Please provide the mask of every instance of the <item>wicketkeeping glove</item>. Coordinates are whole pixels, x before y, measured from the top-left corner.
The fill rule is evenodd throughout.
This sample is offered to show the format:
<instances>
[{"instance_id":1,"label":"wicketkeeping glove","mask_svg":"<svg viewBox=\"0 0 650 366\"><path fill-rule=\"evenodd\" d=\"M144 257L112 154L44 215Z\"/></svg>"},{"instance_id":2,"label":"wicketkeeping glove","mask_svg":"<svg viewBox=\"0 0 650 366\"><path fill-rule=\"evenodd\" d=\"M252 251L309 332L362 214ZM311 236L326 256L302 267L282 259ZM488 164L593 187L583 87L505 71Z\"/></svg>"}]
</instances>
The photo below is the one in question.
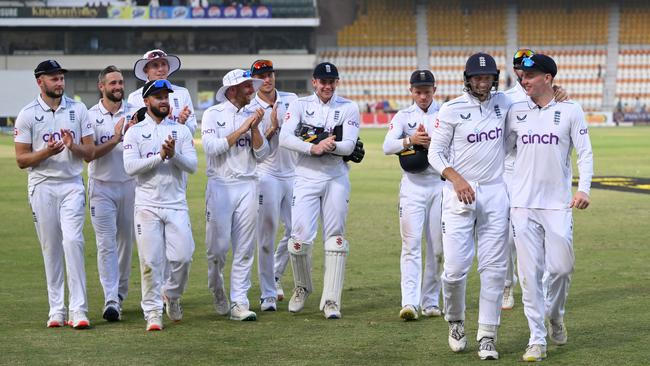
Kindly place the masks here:
<instances>
[{"instance_id":1,"label":"wicketkeeping glove","mask_svg":"<svg viewBox=\"0 0 650 366\"><path fill-rule=\"evenodd\" d=\"M358 138L355 147L353 151L350 155L343 157L343 160L346 162L351 161L355 163L360 163L363 159L365 155L365 151L364 146L362 141Z\"/></svg>"}]
</instances>

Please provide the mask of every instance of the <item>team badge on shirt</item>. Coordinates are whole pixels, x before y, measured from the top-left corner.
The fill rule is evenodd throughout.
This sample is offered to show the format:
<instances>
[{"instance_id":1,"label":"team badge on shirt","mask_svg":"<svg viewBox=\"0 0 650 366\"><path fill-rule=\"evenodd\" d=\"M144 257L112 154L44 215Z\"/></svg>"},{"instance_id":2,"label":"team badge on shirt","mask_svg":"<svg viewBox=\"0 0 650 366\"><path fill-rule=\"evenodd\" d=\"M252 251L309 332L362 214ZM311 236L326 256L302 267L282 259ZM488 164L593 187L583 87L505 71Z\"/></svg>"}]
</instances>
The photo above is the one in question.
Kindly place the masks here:
<instances>
[{"instance_id":1,"label":"team badge on shirt","mask_svg":"<svg viewBox=\"0 0 650 366\"><path fill-rule=\"evenodd\" d=\"M497 118L502 118L502 116L499 105L495 105L494 108Z\"/></svg>"},{"instance_id":2,"label":"team badge on shirt","mask_svg":"<svg viewBox=\"0 0 650 366\"><path fill-rule=\"evenodd\" d=\"M561 112L562 111L555 111L554 114L554 123L555 125L559 125L560 124Z\"/></svg>"},{"instance_id":3,"label":"team badge on shirt","mask_svg":"<svg viewBox=\"0 0 650 366\"><path fill-rule=\"evenodd\" d=\"M335 110L334 113L334 121L337 122L338 122L340 116L340 112L339 110Z\"/></svg>"},{"instance_id":4,"label":"team badge on shirt","mask_svg":"<svg viewBox=\"0 0 650 366\"><path fill-rule=\"evenodd\" d=\"M69 118L71 123L75 122L76 117L75 116L75 112L74 110L70 110L69 113Z\"/></svg>"}]
</instances>

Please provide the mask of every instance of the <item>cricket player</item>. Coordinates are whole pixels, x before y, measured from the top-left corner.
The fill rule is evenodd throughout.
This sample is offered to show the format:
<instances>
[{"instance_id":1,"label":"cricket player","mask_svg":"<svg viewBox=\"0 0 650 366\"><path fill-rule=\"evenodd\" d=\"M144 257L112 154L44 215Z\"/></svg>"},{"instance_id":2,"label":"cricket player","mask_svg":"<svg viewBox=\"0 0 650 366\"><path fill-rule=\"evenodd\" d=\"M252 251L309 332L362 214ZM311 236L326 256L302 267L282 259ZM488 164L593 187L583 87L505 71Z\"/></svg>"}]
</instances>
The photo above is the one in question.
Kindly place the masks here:
<instances>
[{"instance_id":1,"label":"cricket player","mask_svg":"<svg viewBox=\"0 0 650 366\"><path fill-rule=\"evenodd\" d=\"M514 288L517 283L517 278L515 270L516 252L511 226L509 225L506 253L508 257L505 285L502 307L503 310L509 310L513 308L515 303ZM513 71L517 78L513 87L505 92L512 102L522 101L526 99L526 93L521 84L521 79L523 72L521 69L521 63L524 57L530 57L535 53L529 49L520 49L514 54L513 61ZM506 151L503 178L508 188L510 185L516 150L512 150Z\"/></svg>"},{"instance_id":2,"label":"cricket player","mask_svg":"<svg viewBox=\"0 0 650 366\"><path fill-rule=\"evenodd\" d=\"M177 55L168 55L164 51L157 49L146 52L140 60L136 61L134 68L134 74L139 80L146 81L162 79L168 79L170 75L179 70L181 63ZM173 120L181 124L185 124L193 135L197 127L197 123L192 101L189 92L186 88L171 84L174 92L170 97L170 108ZM142 96L142 88L140 88L130 94L127 102L136 108L140 108L145 106Z\"/></svg>"},{"instance_id":3,"label":"cricket player","mask_svg":"<svg viewBox=\"0 0 650 366\"><path fill-rule=\"evenodd\" d=\"M168 94L174 92L173 86L166 79L148 81L141 92L147 109L145 120L128 129L124 138L124 168L127 174L135 177L136 182L134 219L140 264L142 288L142 307L149 331L162 330L163 326L162 318L163 304L170 319L174 321L181 321L183 315L181 300L188 279L194 246L186 197L186 185L187 173L194 173L197 168L197 158L191 134L188 127L178 123L168 117L170 107ZM169 277L164 276L164 260L168 262L170 273Z\"/></svg>"},{"instance_id":4,"label":"cricket player","mask_svg":"<svg viewBox=\"0 0 650 366\"><path fill-rule=\"evenodd\" d=\"M513 104L507 116L507 147L517 146L511 185L511 221L518 258L518 269L523 295L523 303L531 334L526 351L523 356L523 361L540 361L546 357L546 333L553 344L564 345L567 341L567 332L564 323L565 306L575 259L572 246L573 238L572 208L585 209L591 204L589 195L593 169L593 154L583 111L580 105L572 101L557 102L554 97L553 80L557 73L557 66L551 57L541 54L536 54L522 60L522 85L530 98ZM577 192L572 195L572 173L571 154L575 147L578 157L579 183ZM544 270L548 272L547 293L544 297L542 281ZM549 321L545 328L545 318Z\"/></svg>"},{"instance_id":5,"label":"cricket player","mask_svg":"<svg viewBox=\"0 0 650 366\"><path fill-rule=\"evenodd\" d=\"M325 61L314 68L312 82L315 92L312 96L299 98L290 103L280 135L280 146L299 153L293 190L292 207L292 230L288 245L294 277L295 290L288 306L290 313L302 311L308 296L313 290L311 276L311 252L317 232L318 218L322 215L325 261L323 294L321 298L320 307L327 319L337 319L341 317L341 298L343 287L345 264L349 249L348 242L345 238L345 225L350 193L349 168L342 158L354 153L359 133L360 114L356 104L335 94L339 81L337 66Z\"/></svg>"},{"instance_id":6,"label":"cricket player","mask_svg":"<svg viewBox=\"0 0 650 366\"><path fill-rule=\"evenodd\" d=\"M256 171L257 163L269 154L269 145L259 127L264 112L262 108L252 109L244 108L264 81L257 79L252 79L249 71L236 69L227 73L223 79L223 86L217 91L216 100L221 103L206 110L202 120L202 141L207 160L206 217L206 240L208 267L208 285L214 297L215 310L220 315L230 314L230 319L240 321L254 321L257 317L256 313L250 310L247 294L251 286L250 274L253 266L258 208L258 179ZM233 255L230 292L231 307L228 307L228 300L225 294L223 274L228 250L232 246Z\"/></svg>"},{"instance_id":7,"label":"cricket player","mask_svg":"<svg viewBox=\"0 0 650 366\"><path fill-rule=\"evenodd\" d=\"M291 205L295 167L298 156L296 152L279 147L279 133L289 104L298 97L293 93L278 91L275 87L276 76L272 60L257 60L251 66L250 70L252 77L264 81L248 107L254 110L260 108L264 111L264 116L260 124L261 129L268 142L270 151L269 155L257 165L257 171L259 178L259 210L257 227L258 255L258 270L261 294L261 311L275 311L277 308L276 301L284 299L284 294L281 284L281 279L289 260L287 245L291 232ZM280 220L284 226L284 235L275 247L275 239Z\"/></svg>"},{"instance_id":8,"label":"cricket player","mask_svg":"<svg viewBox=\"0 0 650 366\"><path fill-rule=\"evenodd\" d=\"M468 58L464 72L465 90L463 95L444 104L439 111L430 143L429 160L434 169L447 180L443 190L442 227L444 259L444 271L442 277L445 308L445 318L449 323L449 345L453 352L462 352L467 345L464 327L466 286L468 272L471 268L475 251L474 243L476 236L478 263L478 270L480 277L479 324L477 334L478 354L481 359L498 359L496 344L506 273L506 251L509 203L506 187L502 177L504 161L504 121L510 105L509 98L497 90L499 71L493 58L486 53L477 53Z\"/></svg>"},{"instance_id":9,"label":"cricket player","mask_svg":"<svg viewBox=\"0 0 650 366\"><path fill-rule=\"evenodd\" d=\"M46 327L63 327L66 323L66 308L64 298L64 264L69 292L69 307L68 324L77 329L89 328L90 323L87 317L88 308L84 262L84 245L83 228L85 216L85 195L82 177L83 160L91 160L94 154L93 131L85 105L64 96L66 70L56 60L47 60L38 64L34 73L40 92L36 99L21 110L16 120L14 136L16 159L19 168L28 170L28 195L37 234L41 245L45 268L49 306L49 317Z\"/></svg>"},{"instance_id":10,"label":"cricket player","mask_svg":"<svg viewBox=\"0 0 650 366\"><path fill-rule=\"evenodd\" d=\"M383 145L384 154L398 154L402 165L403 173L400 185L399 214L402 247L400 264L401 278L402 308L399 315L403 320L417 320L419 308L424 316L440 316L439 297L441 286L440 277L442 269L442 236L441 231L442 181L439 174L428 164L427 153L430 142L430 136L439 107L433 99L436 89L434 75L428 70L415 70L410 77L410 91L415 104L398 112L392 120ZM426 241L426 261L424 276L422 274L422 234L424 230Z\"/></svg>"},{"instance_id":11,"label":"cricket player","mask_svg":"<svg viewBox=\"0 0 650 366\"><path fill-rule=\"evenodd\" d=\"M122 139L124 129L129 126L134 109L124 101L123 77L121 71L114 66L108 66L98 74L98 88L102 96L98 103L89 110L88 115L94 131L95 155L88 167L88 186L91 216L96 238L98 270L104 294L103 318L109 321L117 321L121 319L121 303L127 297L131 265L132 248L135 240L133 220L134 216L135 180L124 171Z\"/></svg>"}]
</instances>

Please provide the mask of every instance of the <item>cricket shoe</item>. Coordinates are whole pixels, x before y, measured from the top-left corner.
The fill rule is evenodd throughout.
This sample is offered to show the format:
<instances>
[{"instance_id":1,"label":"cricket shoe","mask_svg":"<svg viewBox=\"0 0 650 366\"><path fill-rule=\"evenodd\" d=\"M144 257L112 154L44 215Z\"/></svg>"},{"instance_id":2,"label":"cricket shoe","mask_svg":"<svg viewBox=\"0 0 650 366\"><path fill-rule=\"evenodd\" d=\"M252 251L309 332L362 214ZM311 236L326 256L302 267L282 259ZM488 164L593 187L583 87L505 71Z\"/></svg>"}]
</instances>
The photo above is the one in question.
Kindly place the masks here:
<instances>
[{"instance_id":1,"label":"cricket shoe","mask_svg":"<svg viewBox=\"0 0 650 366\"><path fill-rule=\"evenodd\" d=\"M325 318L328 319L340 319L341 317L341 313L339 307L339 306L336 302L331 300L327 300L325 303L323 310Z\"/></svg>"},{"instance_id":2,"label":"cricket shoe","mask_svg":"<svg viewBox=\"0 0 650 366\"><path fill-rule=\"evenodd\" d=\"M428 317L440 317L442 314L442 312L438 306L429 306L424 308L423 308L421 312L423 316Z\"/></svg>"},{"instance_id":3,"label":"cricket shoe","mask_svg":"<svg viewBox=\"0 0 650 366\"><path fill-rule=\"evenodd\" d=\"M222 287L215 292L213 302L215 310L218 315L224 316L228 314L230 310L229 302L225 292L225 289Z\"/></svg>"},{"instance_id":4,"label":"cricket shoe","mask_svg":"<svg viewBox=\"0 0 650 366\"><path fill-rule=\"evenodd\" d=\"M240 304L234 303L230 310L230 320L241 321L256 321L256 313L249 310L247 305Z\"/></svg>"},{"instance_id":5,"label":"cricket shoe","mask_svg":"<svg viewBox=\"0 0 650 366\"><path fill-rule=\"evenodd\" d=\"M416 307L412 305L405 305L401 310L399 314L400 318L406 321L417 320L418 318L418 311Z\"/></svg>"},{"instance_id":6,"label":"cricket shoe","mask_svg":"<svg viewBox=\"0 0 650 366\"><path fill-rule=\"evenodd\" d=\"M498 360L499 355L496 349L495 342L494 338L490 337L483 337L479 342L478 351L478 355L481 360Z\"/></svg>"},{"instance_id":7,"label":"cricket shoe","mask_svg":"<svg viewBox=\"0 0 650 366\"><path fill-rule=\"evenodd\" d=\"M502 306L502 310L509 310L513 309L515 302L514 291L514 287L512 286L506 286L504 290Z\"/></svg>"},{"instance_id":8,"label":"cricket shoe","mask_svg":"<svg viewBox=\"0 0 650 366\"><path fill-rule=\"evenodd\" d=\"M260 300L261 306L261 310L264 311L276 311L277 309L276 302L276 298L274 297L268 297Z\"/></svg>"},{"instance_id":9,"label":"cricket shoe","mask_svg":"<svg viewBox=\"0 0 650 366\"><path fill-rule=\"evenodd\" d=\"M168 296L163 296L165 309L167 315L172 321L177 322L181 321L183 316L183 311L180 298L176 299L172 299L167 297Z\"/></svg>"},{"instance_id":10,"label":"cricket shoe","mask_svg":"<svg viewBox=\"0 0 650 366\"><path fill-rule=\"evenodd\" d=\"M121 308L119 303L115 301L108 301L104 307L102 317L106 320L110 322L118 321L121 320Z\"/></svg>"},{"instance_id":11,"label":"cricket shoe","mask_svg":"<svg viewBox=\"0 0 650 366\"><path fill-rule=\"evenodd\" d=\"M557 320L553 320L547 319L546 326L548 332L549 340L554 344L560 346L566 344L568 339L567 329L564 325L563 319Z\"/></svg>"},{"instance_id":12,"label":"cricket shoe","mask_svg":"<svg viewBox=\"0 0 650 366\"><path fill-rule=\"evenodd\" d=\"M296 287L288 305L288 310L293 313L300 312L304 307L306 301L310 293L303 287Z\"/></svg>"},{"instance_id":13,"label":"cricket shoe","mask_svg":"<svg viewBox=\"0 0 650 366\"><path fill-rule=\"evenodd\" d=\"M533 344L528 346L523 356L522 355L522 360L526 362L536 362L541 361L547 357L546 350L546 346L539 344Z\"/></svg>"},{"instance_id":14,"label":"cricket shoe","mask_svg":"<svg viewBox=\"0 0 650 366\"><path fill-rule=\"evenodd\" d=\"M277 301L283 301L284 299L284 293L281 282L280 278L275 277L275 286L277 297Z\"/></svg>"},{"instance_id":15,"label":"cricket shoe","mask_svg":"<svg viewBox=\"0 0 650 366\"><path fill-rule=\"evenodd\" d=\"M464 321L461 320L457 321L449 321L449 331L448 342L450 349L454 352L461 352L465 350L467 346L467 339L465 333L464 325Z\"/></svg>"},{"instance_id":16,"label":"cricket shoe","mask_svg":"<svg viewBox=\"0 0 650 366\"><path fill-rule=\"evenodd\" d=\"M90 327L90 323L87 317L86 312L82 311L70 311L68 325L75 329L86 329Z\"/></svg>"},{"instance_id":17,"label":"cricket shoe","mask_svg":"<svg viewBox=\"0 0 650 366\"><path fill-rule=\"evenodd\" d=\"M47 323L47 327L50 328L62 327L67 324L65 320L65 314L63 313L56 313L52 315L48 319Z\"/></svg>"},{"instance_id":18,"label":"cricket shoe","mask_svg":"<svg viewBox=\"0 0 650 366\"><path fill-rule=\"evenodd\" d=\"M147 316L147 323L146 330L149 331L160 331L163 329L163 325L162 312L155 311L151 311Z\"/></svg>"}]
</instances>

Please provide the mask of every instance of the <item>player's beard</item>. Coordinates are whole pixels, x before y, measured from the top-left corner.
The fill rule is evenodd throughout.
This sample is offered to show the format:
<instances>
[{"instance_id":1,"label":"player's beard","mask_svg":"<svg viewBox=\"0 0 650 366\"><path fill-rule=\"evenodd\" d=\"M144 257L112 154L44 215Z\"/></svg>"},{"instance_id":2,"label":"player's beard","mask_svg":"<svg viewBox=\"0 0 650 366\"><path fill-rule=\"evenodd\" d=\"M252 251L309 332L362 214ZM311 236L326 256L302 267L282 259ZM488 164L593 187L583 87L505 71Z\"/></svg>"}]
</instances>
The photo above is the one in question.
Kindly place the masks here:
<instances>
[{"instance_id":1,"label":"player's beard","mask_svg":"<svg viewBox=\"0 0 650 366\"><path fill-rule=\"evenodd\" d=\"M47 96L54 99L61 98L64 93L64 89L62 88L59 90L53 89L49 89L45 88L45 91L44 91Z\"/></svg>"},{"instance_id":2,"label":"player's beard","mask_svg":"<svg viewBox=\"0 0 650 366\"><path fill-rule=\"evenodd\" d=\"M124 93L123 89L116 89L111 92L108 93L104 96L109 100L117 103L123 100Z\"/></svg>"},{"instance_id":3,"label":"player's beard","mask_svg":"<svg viewBox=\"0 0 650 366\"><path fill-rule=\"evenodd\" d=\"M169 112L169 107L162 107L167 109L164 112L161 108L153 107L155 106L150 106L149 108L152 114L159 118L164 118L168 116Z\"/></svg>"},{"instance_id":4,"label":"player's beard","mask_svg":"<svg viewBox=\"0 0 650 366\"><path fill-rule=\"evenodd\" d=\"M237 105L242 107L250 103L250 102L252 98L253 94L246 94L245 90L242 88L238 88L235 97L235 101Z\"/></svg>"}]
</instances>

